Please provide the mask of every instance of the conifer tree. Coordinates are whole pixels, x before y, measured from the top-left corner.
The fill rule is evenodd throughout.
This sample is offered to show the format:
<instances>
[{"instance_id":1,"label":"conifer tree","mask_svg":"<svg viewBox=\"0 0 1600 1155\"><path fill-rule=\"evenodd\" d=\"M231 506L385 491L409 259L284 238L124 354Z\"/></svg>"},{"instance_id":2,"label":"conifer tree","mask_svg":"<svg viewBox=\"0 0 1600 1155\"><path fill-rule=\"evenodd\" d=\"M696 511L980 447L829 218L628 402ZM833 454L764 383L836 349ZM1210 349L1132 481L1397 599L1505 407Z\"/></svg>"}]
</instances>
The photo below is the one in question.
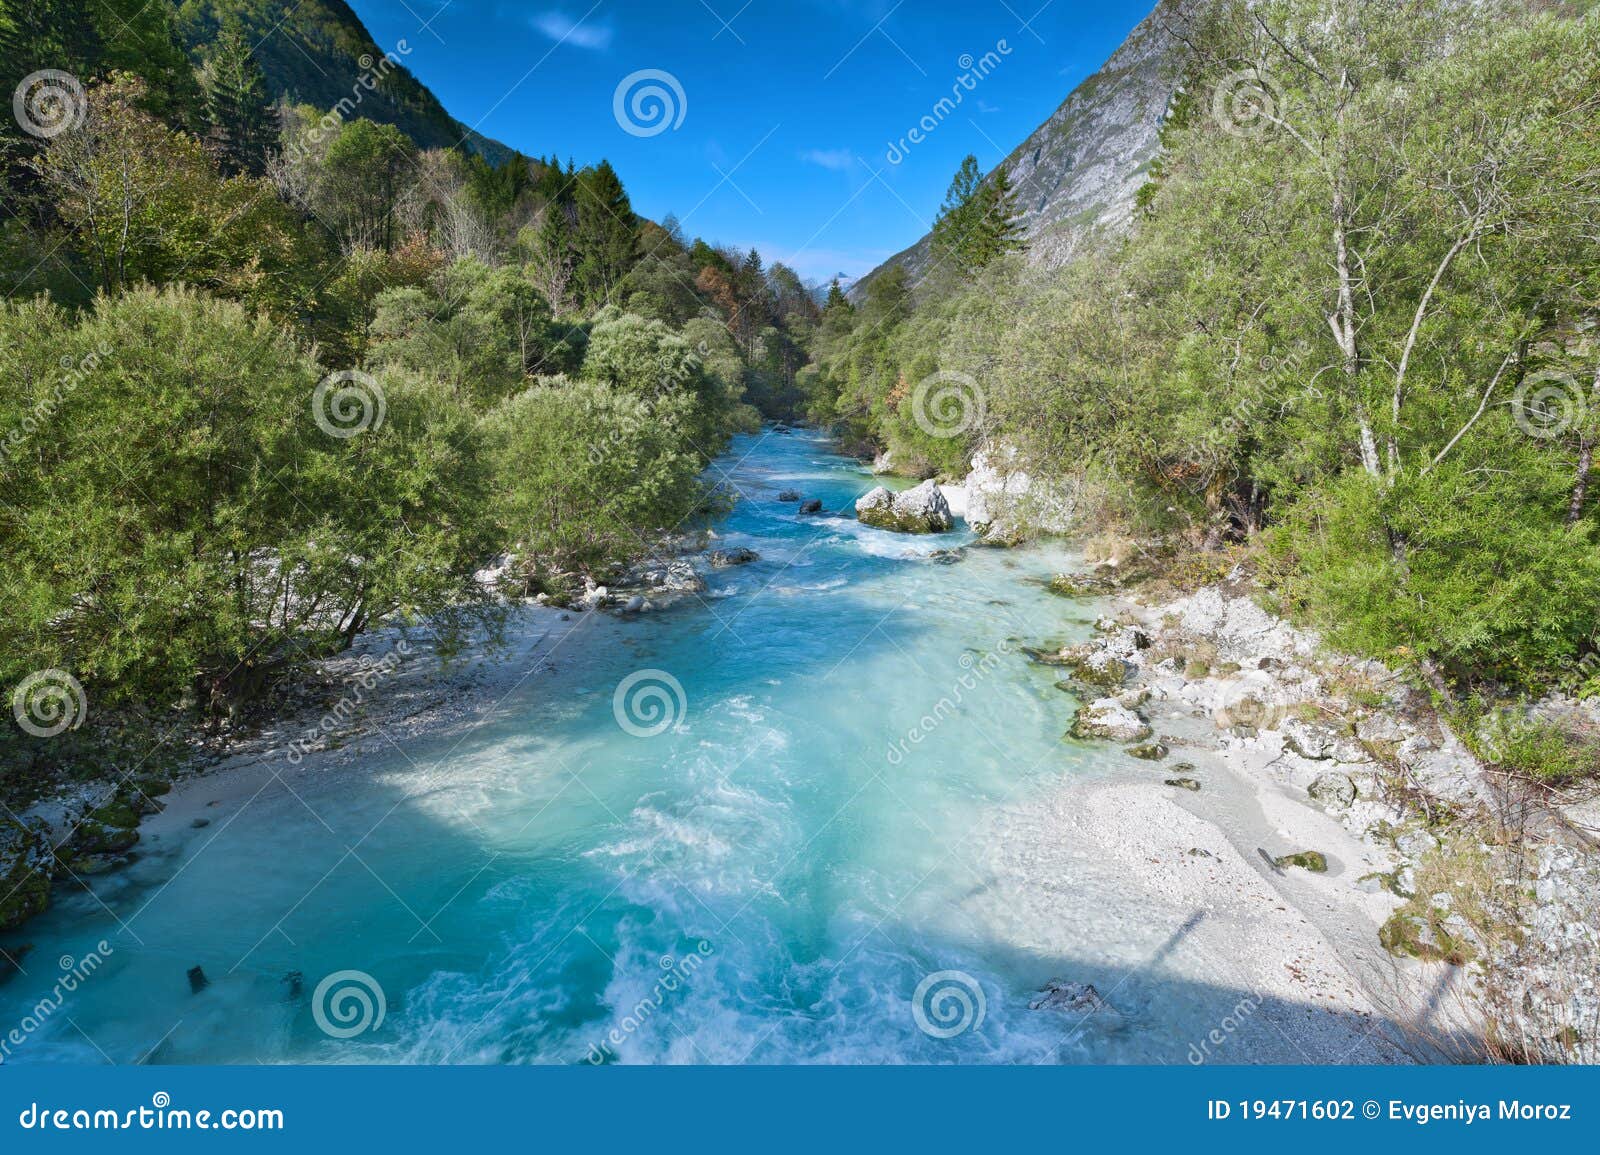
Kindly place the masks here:
<instances>
[{"instance_id":1,"label":"conifer tree","mask_svg":"<svg viewBox=\"0 0 1600 1155\"><path fill-rule=\"evenodd\" d=\"M260 175L264 170L268 153L279 135L275 109L268 93L265 78L246 38L235 29L229 27L219 34L201 74L207 109L218 139L218 150L225 170Z\"/></svg>"}]
</instances>

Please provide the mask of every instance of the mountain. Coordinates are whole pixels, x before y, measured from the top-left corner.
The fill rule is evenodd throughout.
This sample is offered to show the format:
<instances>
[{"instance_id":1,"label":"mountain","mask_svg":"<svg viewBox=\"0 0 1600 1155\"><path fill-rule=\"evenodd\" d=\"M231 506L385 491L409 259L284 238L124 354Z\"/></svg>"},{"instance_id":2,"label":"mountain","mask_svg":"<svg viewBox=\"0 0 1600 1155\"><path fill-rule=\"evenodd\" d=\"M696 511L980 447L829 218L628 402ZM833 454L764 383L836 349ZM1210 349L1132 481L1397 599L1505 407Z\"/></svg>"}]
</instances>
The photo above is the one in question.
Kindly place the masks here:
<instances>
[{"instance_id":1,"label":"mountain","mask_svg":"<svg viewBox=\"0 0 1600 1155\"><path fill-rule=\"evenodd\" d=\"M1182 0L1162 0L1099 70L1079 85L1043 124L1001 162L1017 194L1031 264L1059 268L1096 237L1111 235L1125 228L1133 217L1135 196L1156 153L1159 128L1180 80L1181 42L1173 33L1185 18ZM867 283L891 265L904 266L914 284L924 276L932 257L931 236L926 236L853 285L851 297L859 296Z\"/></svg>"},{"instance_id":2,"label":"mountain","mask_svg":"<svg viewBox=\"0 0 1600 1155\"><path fill-rule=\"evenodd\" d=\"M398 44L380 48L355 12L342 0L181 0L176 4L178 33L192 54L213 40L224 23L237 23L252 45L273 94L325 110L343 106L351 114L394 125L426 149L459 145L499 165L517 155L510 147L479 134L451 117L435 95L404 67L405 53Z\"/></svg>"}]
</instances>

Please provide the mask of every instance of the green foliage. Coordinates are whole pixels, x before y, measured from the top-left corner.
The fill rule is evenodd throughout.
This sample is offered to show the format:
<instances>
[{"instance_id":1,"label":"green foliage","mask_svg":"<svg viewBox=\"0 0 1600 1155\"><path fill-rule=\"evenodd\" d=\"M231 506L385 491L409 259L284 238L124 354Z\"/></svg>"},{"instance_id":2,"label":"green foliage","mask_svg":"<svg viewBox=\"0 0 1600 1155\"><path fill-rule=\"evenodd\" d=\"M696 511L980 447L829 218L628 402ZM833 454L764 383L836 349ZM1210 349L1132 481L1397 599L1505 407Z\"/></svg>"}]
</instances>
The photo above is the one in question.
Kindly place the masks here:
<instances>
[{"instance_id":1,"label":"green foliage","mask_svg":"<svg viewBox=\"0 0 1600 1155\"><path fill-rule=\"evenodd\" d=\"M999 257L1023 248L1018 210L1008 176L1003 166L983 178L974 155L968 154L952 181L934 226L932 238L934 251L941 265L951 265L958 274L969 276Z\"/></svg>"},{"instance_id":2,"label":"green foliage","mask_svg":"<svg viewBox=\"0 0 1600 1155\"><path fill-rule=\"evenodd\" d=\"M225 29L213 45L200 75L208 112L219 138L220 150L228 170L260 176L264 171L269 152L278 147L277 115L268 93L264 76L248 41L235 29Z\"/></svg>"},{"instance_id":3,"label":"green foliage","mask_svg":"<svg viewBox=\"0 0 1600 1155\"><path fill-rule=\"evenodd\" d=\"M169 128L141 108L146 85L134 77L120 74L89 89L87 119L79 129L56 136L32 163L53 210L86 261L96 286L112 292L143 281L166 283L180 280L243 300L286 319L304 302L306 243L297 221L266 185L249 177L222 178L196 138Z\"/></svg>"},{"instance_id":4,"label":"green foliage","mask_svg":"<svg viewBox=\"0 0 1600 1155\"><path fill-rule=\"evenodd\" d=\"M547 379L501 404L484 422L497 480L497 512L521 550L531 559L535 582L543 584L572 569L603 570L649 549L649 530L675 528L699 506L703 493L698 477L704 463L685 435L694 418L692 397L675 391L651 398L598 381L571 382L559 377Z\"/></svg>"},{"instance_id":5,"label":"green foliage","mask_svg":"<svg viewBox=\"0 0 1600 1155\"><path fill-rule=\"evenodd\" d=\"M4 397L3 427L26 431L21 441L8 444L0 497L0 540L7 562L0 577L6 602L1 679L9 683L32 669L62 667L108 698L170 703L190 694L219 709L303 658L344 646L369 620L447 613L473 600L472 562L493 544L485 516L487 478L476 447L474 419L444 386L396 372L378 378L387 411L382 421L356 437L333 437L316 424L313 397L324 371L269 324L251 320L240 307L184 290L139 289L99 302L81 321L40 300L0 311L5 378L18 386Z\"/></svg>"}]
</instances>

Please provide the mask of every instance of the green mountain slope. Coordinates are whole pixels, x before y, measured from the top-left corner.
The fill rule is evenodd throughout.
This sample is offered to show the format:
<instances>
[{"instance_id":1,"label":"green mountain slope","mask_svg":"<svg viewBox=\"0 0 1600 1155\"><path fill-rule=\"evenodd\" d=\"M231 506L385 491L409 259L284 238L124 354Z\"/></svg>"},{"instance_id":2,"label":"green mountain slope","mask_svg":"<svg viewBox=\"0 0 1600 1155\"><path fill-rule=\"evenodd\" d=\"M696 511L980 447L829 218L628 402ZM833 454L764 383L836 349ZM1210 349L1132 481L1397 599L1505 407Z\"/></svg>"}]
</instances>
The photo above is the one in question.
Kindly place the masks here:
<instances>
[{"instance_id":1,"label":"green mountain slope","mask_svg":"<svg viewBox=\"0 0 1600 1155\"><path fill-rule=\"evenodd\" d=\"M508 146L478 134L449 115L435 95L406 69L397 45L379 46L354 11L342 0L183 0L176 4L178 33L192 52L212 41L223 24L236 24L250 40L273 94L326 109L356 102L350 114L397 126L424 148L459 145L499 165L515 154ZM399 63L383 69L386 51ZM362 78L375 87L366 89Z\"/></svg>"}]
</instances>

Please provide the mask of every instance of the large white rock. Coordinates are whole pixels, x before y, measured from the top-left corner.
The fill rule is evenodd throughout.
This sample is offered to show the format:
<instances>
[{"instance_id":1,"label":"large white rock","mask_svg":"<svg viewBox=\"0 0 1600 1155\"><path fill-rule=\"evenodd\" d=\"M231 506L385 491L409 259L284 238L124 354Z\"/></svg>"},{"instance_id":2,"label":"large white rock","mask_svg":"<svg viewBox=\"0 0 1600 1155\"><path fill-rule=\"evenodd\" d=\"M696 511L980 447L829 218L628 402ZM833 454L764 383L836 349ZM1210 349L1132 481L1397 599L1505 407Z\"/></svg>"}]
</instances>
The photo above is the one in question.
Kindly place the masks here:
<instances>
[{"instance_id":1,"label":"large white rock","mask_svg":"<svg viewBox=\"0 0 1600 1155\"><path fill-rule=\"evenodd\" d=\"M875 488L856 502L857 517L862 523L885 529L914 533L943 533L953 528L954 520L948 503L935 483L930 480L896 495L884 487Z\"/></svg>"},{"instance_id":2,"label":"large white rock","mask_svg":"<svg viewBox=\"0 0 1600 1155\"><path fill-rule=\"evenodd\" d=\"M964 483L965 519L975 530L995 538L1018 539L1037 534L1067 534L1077 529L1077 484L1069 480L1034 477L1026 468L1016 447L1003 444L986 448L974 456L969 474Z\"/></svg>"}]
</instances>

